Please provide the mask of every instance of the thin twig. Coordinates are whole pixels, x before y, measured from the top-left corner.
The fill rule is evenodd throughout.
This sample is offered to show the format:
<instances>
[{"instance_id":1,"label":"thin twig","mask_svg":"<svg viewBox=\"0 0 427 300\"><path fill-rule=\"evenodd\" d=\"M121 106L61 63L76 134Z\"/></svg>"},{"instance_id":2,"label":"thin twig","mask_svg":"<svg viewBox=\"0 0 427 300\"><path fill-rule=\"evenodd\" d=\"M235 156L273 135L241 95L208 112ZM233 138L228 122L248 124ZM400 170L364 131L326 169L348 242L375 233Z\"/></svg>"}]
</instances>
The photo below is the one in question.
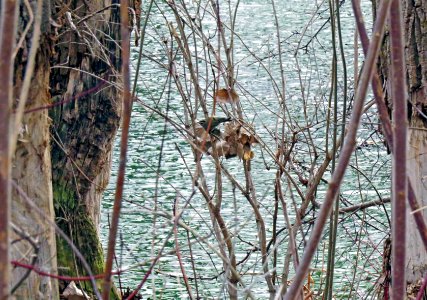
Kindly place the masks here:
<instances>
[{"instance_id":1,"label":"thin twig","mask_svg":"<svg viewBox=\"0 0 427 300\"><path fill-rule=\"evenodd\" d=\"M24 4L27 10L29 18L28 22L23 32L22 33L20 38L18 42L15 47L12 58L14 60L16 57L17 53L18 53L20 48L21 48L24 41L27 37L27 34L31 27L34 21L34 14L31 6L28 0L24 0Z\"/></svg>"},{"instance_id":2,"label":"thin twig","mask_svg":"<svg viewBox=\"0 0 427 300\"><path fill-rule=\"evenodd\" d=\"M288 291L284 297L285 300L289 300L294 299L302 286L304 281L312 259L316 251L319 242L321 238L323 229L333 203L336 198L352 153L355 147L356 136L362 113L364 100L366 96L368 86L371 80L375 64L382 39L385 21L391 4L389 0L381 1L381 3L374 29L373 40L370 46L366 60L365 67L362 71L361 78L356 94L353 110L348 127L348 132L346 136L336 169L329 184L325 199L315 223L300 264L293 281Z\"/></svg>"},{"instance_id":3,"label":"thin twig","mask_svg":"<svg viewBox=\"0 0 427 300\"><path fill-rule=\"evenodd\" d=\"M422 285L421 285L417 295L416 300L422 300L424 295L425 295L427 286L427 272L425 276L426 277L424 277Z\"/></svg>"},{"instance_id":4,"label":"thin twig","mask_svg":"<svg viewBox=\"0 0 427 300\"><path fill-rule=\"evenodd\" d=\"M174 222L173 228L175 244L176 254L179 264L185 285L190 299L193 300L194 298L191 291L191 287L188 280L182 260L182 257L179 245L178 238L178 228L177 223L178 219L176 218L177 216L177 212L179 204L178 199L179 199L178 194L175 199L173 208Z\"/></svg>"},{"instance_id":5,"label":"thin twig","mask_svg":"<svg viewBox=\"0 0 427 300\"><path fill-rule=\"evenodd\" d=\"M372 87L376 102L379 116L384 134L385 137L391 151L393 152L394 146L392 127L385 102L381 82L377 73L375 71L372 81ZM411 208L416 225L425 249L427 250L427 228L422 211L419 210L420 206L417 200L414 189L411 182L408 177L408 202ZM369 39L363 21L360 5L354 1L352 1L354 14L355 13L357 25L365 55L369 46Z\"/></svg>"},{"instance_id":6,"label":"thin twig","mask_svg":"<svg viewBox=\"0 0 427 300\"><path fill-rule=\"evenodd\" d=\"M27 233L22 230L12 223L11 226L15 233L25 240L30 244L33 249L32 259L31 262L30 266L34 267L37 261L40 248L37 242ZM30 274L32 269L28 268L24 275L23 275L17 283L13 286L11 290L11 294L13 294L26 279Z\"/></svg>"},{"instance_id":7,"label":"thin twig","mask_svg":"<svg viewBox=\"0 0 427 300\"><path fill-rule=\"evenodd\" d=\"M103 286L103 300L108 300L110 295L111 283L111 274L115 249L122 200L123 194L125 176L128 142L131 113L130 76L129 66L130 60L130 33L128 27L129 23L128 8L128 0L120 0L120 11L121 33L122 45L121 43L123 90L123 111L122 128L120 150L120 160L118 173L116 187L112 217L108 243L107 257L105 267L105 274Z\"/></svg>"}]
</instances>

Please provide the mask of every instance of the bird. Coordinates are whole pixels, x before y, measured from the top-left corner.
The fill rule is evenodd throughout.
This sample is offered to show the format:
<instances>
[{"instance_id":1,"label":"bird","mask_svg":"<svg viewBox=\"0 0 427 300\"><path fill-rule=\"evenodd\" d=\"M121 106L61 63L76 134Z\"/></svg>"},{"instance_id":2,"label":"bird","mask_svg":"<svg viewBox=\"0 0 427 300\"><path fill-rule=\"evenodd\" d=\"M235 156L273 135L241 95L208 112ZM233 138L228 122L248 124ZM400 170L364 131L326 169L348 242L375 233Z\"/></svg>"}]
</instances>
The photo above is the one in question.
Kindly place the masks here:
<instances>
[{"instance_id":1,"label":"bird","mask_svg":"<svg viewBox=\"0 0 427 300\"><path fill-rule=\"evenodd\" d=\"M217 117L214 116L207 119L208 120L203 120L197 121L192 131L196 137L195 141L204 152L208 152L208 149L212 147L213 143L222 139L222 135L221 131L216 127L225 122L231 121L231 118ZM209 126L209 132L207 131Z\"/></svg>"},{"instance_id":2,"label":"bird","mask_svg":"<svg viewBox=\"0 0 427 300\"><path fill-rule=\"evenodd\" d=\"M230 117L224 118L226 117L211 117L213 118L209 118L206 120L202 120L198 122L205 130L208 130L209 124L210 123L209 133L215 133L215 130L217 133L216 127L222 123L226 122L231 121L231 119Z\"/></svg>"}]
</instances>

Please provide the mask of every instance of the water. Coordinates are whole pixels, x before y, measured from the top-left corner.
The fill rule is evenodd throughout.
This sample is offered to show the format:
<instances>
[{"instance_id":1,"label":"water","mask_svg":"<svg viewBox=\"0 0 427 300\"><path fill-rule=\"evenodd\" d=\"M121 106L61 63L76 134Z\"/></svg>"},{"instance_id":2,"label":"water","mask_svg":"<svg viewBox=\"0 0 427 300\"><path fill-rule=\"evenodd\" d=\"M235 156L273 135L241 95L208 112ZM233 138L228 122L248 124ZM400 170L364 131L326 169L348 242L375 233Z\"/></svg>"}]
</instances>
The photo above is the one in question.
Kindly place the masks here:
<instances>
[{"instance_id":1,"label":"water","mask_svg":"<svg viewBox=\"0 0 427 300\"><path fill-rule=\"evenodd\" d=\"M164 47L171 42L161 10L168 20L176 24L170 11L163 2L154 9L147 28L147 35L138 86L138 97L146 105L136 104L133 109L124 195L117 248L118 265L128 269L121 278L121 285L133 288L142 280L149 267L149 260L162 251L162 256L141 291L144 297L152 297L153 291L160 299L185 299L187 294L176 254L170 253L175 247L172 219L174 204L183 212L181 220L192 229L190 240L194 266L190 259L189 244L185 230L179 226L177 238L187 277L197 277L197 288L202 299L227 299L218 244L214 237L206 201L198 191L192 196L193 188L191 175L195 172L194 158L186 134L147 107L156 108L184 129L186 122L183 101L177 90L175 82L169 83L167 79L168 54ZM275 153L281 136L280 124L283 114L287 123L286 138L289 143L292 128L299 129L289 172L303 193L306 188L299 183L298 173L308 176L311 163L318 169L325 156L325 121L331 78L330 72L332 56L328 6L323 1L276 1L282 45L283 68L286 81L285 101L288 111L285 115L277 95L280 90L280 71L276 32L270 1L253 0L240 3L237 15L234 59L236 78L236 89L239 94L245 122L253 125L262 143L254 147L255 157L251 162L254 185L262 216L266 224L267 242L271 241L274 204L274 185L277 168L271 155ZM354 214L341 215L340 219L335 269L335 286L334 293L337 298L348 298L351 282L356 278L352 296L356 300L368 296L381 270L381 256L382 242L389 228L384 210L379 206ZM376 131L375 111L371 109L364 116L358 142L361 146L353 157L341 191L343 202L349 205L389 196L389 181L390 159L381 143L381 137ZM237 259L239 272L245 285L258 299L268 299L268 292L262 270L261 255L257 248L257 230L254 213L246 199L238 190L233 192L231 181L223 174L223 198L221 213L232 235ZM344 3L341 18L349 78L349 99L353 94L353 22L350 3ZM113 157L112 176L103 201L101 233L105 247L109 228L107 215L111 212L118 164L118 137ZM203 60L203 46L199 38L197 42L197 53L192 43L192 54L198 54L199 82L207 94L208 110L212 109L213 76ZM315 291L324 284L328 228L326 228L316 261L312 263ZM180 81L194 108L194 90L181 54L177 54L175 64ZM222 160L222 164L241 186L245 186L243 163L237 158ZM215 168L211 156L203 155L202 164L210 194L215 195ZM294 187L289 191L286 177L282 176L282 185L292 223L295 217L293 200L300 206L301 201ZM207 12L202 22L204 32L216 48L217 42L215 21ZM285 229L278 237L278 274L282 271L288 236ZM330 173L329 168L317 190L316 201L323 201ZM220 1L222 22L229 24L228 3ZM342 67L338 64L340 102L341 108L343 90ZM314 164L313 148L307 144L309 132L319 156ZM280 209L276 228L281 229L286 225ZM185 1L190 12L195 12L197 2ZM217 107L217 115L223 116L230 107ZM298 234L299 256L305 241ZM311 227L307 224L302 227L306 240ZM138 49L132 48L133 64L137 61ZM197 119L204 119L200 105L197 111ZM365 11L369 12L369 1L362 1ZM191 279L192 293L196 293L195 281ZM239 286L239 296L245 295L245 289ZM272 251L268 263L272 269ZM313 210L307 219L316 215ZM302 112L305 103L307 112ZM221 57L225 61L224 52Z\"/></svg>"}]
</instances>

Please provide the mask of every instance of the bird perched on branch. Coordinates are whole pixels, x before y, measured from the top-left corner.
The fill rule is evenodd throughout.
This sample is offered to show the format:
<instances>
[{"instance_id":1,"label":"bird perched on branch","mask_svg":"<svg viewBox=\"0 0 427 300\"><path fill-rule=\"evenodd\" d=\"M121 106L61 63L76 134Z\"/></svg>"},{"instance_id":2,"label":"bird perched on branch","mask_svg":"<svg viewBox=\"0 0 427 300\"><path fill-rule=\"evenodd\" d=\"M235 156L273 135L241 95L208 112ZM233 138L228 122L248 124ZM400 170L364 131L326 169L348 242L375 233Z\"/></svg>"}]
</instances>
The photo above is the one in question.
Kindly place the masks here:
<instances>
[{"instance_id":1,"label":"bird perched on branch","mask_svg":"<svg viewBox=\"0 0 427 300\"><path fill-rule=\"evenodd\" d=\"M213 142L220 139L222 135L221 131L216 127L225 122L231 121L231 118L219 117L212 117L205 120L198 121L193 129L196 139L196 141L203 150L203 151L207 151L211 147ZM209 126L209 132L207 131Z\"/></svg>"},{"instance_id":2,"label":"bird perched on branch","mask_svg":"<svg viewBox=\"0 0 427 300\"><path fill-rule=\"evenodd\" d=\"M198 122L205 130L208 130L209 123L211 123L210 125L209 132L211 133L216 127L222 123L226 122L231 121L231 119L230 117L224 118L226 117L222 117L216 118L218 117L213 117L206 120L202 120ZM211 120L213 121L210 121Z\"/></svg>"}]
</instances>

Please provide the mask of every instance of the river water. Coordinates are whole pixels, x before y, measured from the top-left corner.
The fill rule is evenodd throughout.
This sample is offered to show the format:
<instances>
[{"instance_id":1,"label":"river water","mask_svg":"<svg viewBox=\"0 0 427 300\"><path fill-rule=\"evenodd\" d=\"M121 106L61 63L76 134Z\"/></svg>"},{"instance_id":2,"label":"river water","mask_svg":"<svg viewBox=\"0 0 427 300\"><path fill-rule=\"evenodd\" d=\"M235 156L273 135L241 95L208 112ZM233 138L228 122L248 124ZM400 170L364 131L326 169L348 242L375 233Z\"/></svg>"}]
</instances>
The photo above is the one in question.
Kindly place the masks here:
<instances>
[{"instance_id":1,"label":"river water","mask_svg":"<svg viewBox=\"0 0 427 300\"><path fill-rule=\"evenodd\" d=\"M124 197L117 246L117 266L130 269L120 277L120 286L135 288L143 278L149 267L149 260L162 251L162 256L141 291L144 298L171 299L187 299L187 294L176 254L171 252L175 247L172 219L175 200L182 213L182 221L194 231L189 237L192 261L186 231L179 227L177 239L187 275L191 280L192 292L204 299L226 299L228 295L225 289L218 244L214 238L207 203L197 191L193 196L193 186L189 171L194 174L195 164L190 144L182 132L148 107L155 108L181 126L186 126L183 101L177 92L175 82L168 83L166 40L171 44L165 18L174 22L173 17L162 0L153 9L148 25L138 85L138 98L145 104L135 103L132 115ZM325 155L325 119L331 82L332 47L328 3L323 1L293 0L275 1L280 32L285 86L286 117L288 124L284 132L289 139L291 128L310 126L300 132L292 157L291 176L298 182L298 173L307 176L313 159L312 150L307 144L307 133L311 134L318 156L314 169L319 167ZM281 133L277 126L284 114L278 99L276 84L280 87L280 67L275 23L271 0L246 0L240 2L236 17L234 62L236 83L245 122L252 125L262 143L253 147L255 156L251 163L255 191L266 225L267 241L271 240L273 231L274 185L277 168L269 153L275 153ZM369 299L381 268L382 244L390 229L383 207L374 207L358 213L341 215L339 223L334 282L334 294L336 298ZM389 196L390 176L390 160L378 134L375 112L372 107L365 112L358 140L358 149L354 154L341 191L342 207ZM237 261L245 261L237 267L246 286L259 299L269 299L262 268L260 252L253 249L258 246L255 216L247 201L224 176L222 215L233 236L232 241L236 250ZM350 101L353 95L354 22L349 1L345 1L341 8L341 21L348 75L348 93ZM106 249L109 216L112 207L119 155L119 134L113 154L112 175L102 203L101 236ZM329 228L326 228L318 253L312 265L315 292L324 285ZM236 158L221 161L223 165L241 186L246 186L242 160ZM205 154L201 161L211 195L215 190L215 168L211 158ZM216 46L216 22L209 14L212 10L206 5L207 12L202 22L205 34L212 38L211 43ZM191 102L195 100L181 56L176 55L176 67ZM287 233L284 229L278 236L278 274L282 271L287 245ZM283 176L283 187L290 217L294 221L293 198L298 206L301 202L294 188L291 193ZM204 60L199 58L199 82L204 90L212 90L212 74L208 80ZM329 167L316 193L316 202L322 203L331 171ZM338 82L339 108L343 106L343 69L338 61ZM229 24L228 1L219 1L223 24ZM204 6L206 1L187 1L186 6L193 12L199 2ZM137 62L138 48L132 49L132 66L134 71ZM283 213L279 212L277 230L285 227ZM361 1L366 15L370 16L370 1ZM302 255L304 239L299 235L297 241ZM309 223L302 227L307 240L310 229ZM224 116L226 107L217 107L217 115ZM317 210L310 212L308 219L315 217ZM270 268L272 264L272 250L268 260ZM239 295L244 295L244 289L240 286ZM198 40L200 54L204 49ZM202 119L203 115L200 109L197 118ZM359 53L359 66L364 57ZM231 7L235 7L236 1L231 1ZM144 14L148 4L144 4Z\"/></svg>"}]
</instances>

